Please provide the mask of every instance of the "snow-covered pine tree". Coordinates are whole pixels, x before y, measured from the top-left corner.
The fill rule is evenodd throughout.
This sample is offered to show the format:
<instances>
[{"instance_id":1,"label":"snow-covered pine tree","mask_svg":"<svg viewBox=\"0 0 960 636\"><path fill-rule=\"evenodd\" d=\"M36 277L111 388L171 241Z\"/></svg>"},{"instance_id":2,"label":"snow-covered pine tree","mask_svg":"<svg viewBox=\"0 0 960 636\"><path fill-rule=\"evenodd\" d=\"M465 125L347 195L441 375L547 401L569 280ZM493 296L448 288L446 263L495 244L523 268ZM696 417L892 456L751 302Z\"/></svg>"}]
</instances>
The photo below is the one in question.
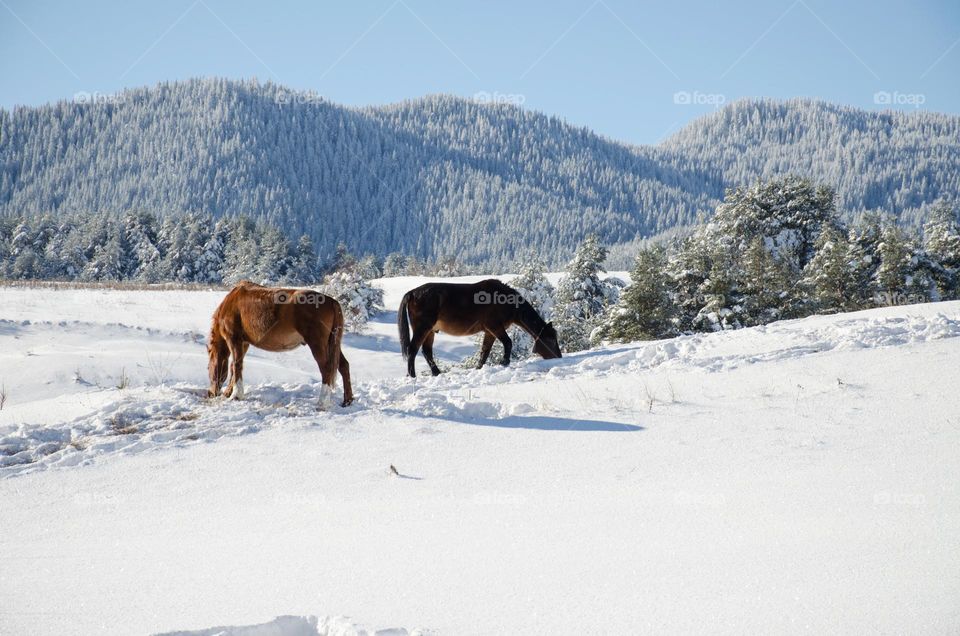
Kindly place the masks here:
<instances>
[{"instance_id":1,"label":"snow-covered pine tree","mask_svg":"<svg viewBox=\"0 0 960 636\"><path fill-rule=\"evenodd\" d=\"M875 274L875 286L879 293L875 301L877 305L900 304L909 304L925 302L929 299L928 280L921 266L917 246L911 236L890 218L881 228L881 240L877 247L880 261Z\"/></svg>"},{"instance_id":2,"label":"snow-covered pine tree","mask_svg":"<svg viewBox=\"0 0 960 636\"><path fill-rule=\"evenodd\" d=\"M205 283L219 283L223 281L225 262L225 247L228 241L229 233L229 223L222 219L214 223L209 236L203 245L199 248L197 258L193 268L196 282ZM213 223L211 218L208 222Z\"/></svg>"},{"instance_id":3,"label":"snow-covered pine tree","mask_svg":"<svg viewBox=\"0 0 960 636\"><path fill-rule=\"evenodd\" d=\"M704 304L703 286L707 278L710 266L710 251L709 244L702 232L697 232L675 244L668 257L667 270L675 306L677 330L681 332L688 332L696 329L695 320Z\"/></svg>"},{"instance_id":4,"label":"snow-covered pine tree","mask_svg":"<svg viewBox=\"0 0 960 636\"><path fill-rule=\"evenodd\" d=\"M957 210L948 200L940 200L935 204L923 229L924 249L932 265L932 274L936 291L935 300L951 300L960 298L960 221Z\"/></svg>"},{"instance_id":5,"label":"snow-covered pine tree","mask_svg":"<svg viewBox=\"0 0 960 636\"><path fill-rule=\"evenodd\" d=\"M240 217L232 220L230 227L229 238L224 251L224 266L222 279L224 283L233 284L244 279L255 280L258 273L258 247L255 237L255 227L253 221L246 217Z\"/></svg>"},{"instance_id":6,"label":"snow-covered pine tree","mask_svg":"<svg viewBox=\"0 0 960 636\"><path fill-rule=\"evenodd\" d=\"M157 237L163 256L159 275L161 280L183 282L193 281L194 274L193 267L196 260L189 238L190 230L183 217L166 217L161 224Z\"/></svg>"},{"instance_id":7,"label":"snow-covered pine tree","mask_svg":"<svg viewBox=\"0 0 960 636\"><path fill-rule=\"evenodd\" d=\"M341 305L344 316L346 330L355 333L360 333L364 331L370 318L383 310L383 288L372 285L362 277L359 270L355 264L325 277L321 290L326 294L338 300Z\"/></svg>"},{"instance_id":8,"label":"snow-covered pine tree","mask_svg":"<svg viewBox=\"0 0 960 636\"><path fill-rule=\"evenodd\" d=\"M745 327L764 324L781 319L791 307L793 288L790 275L786 267L771 254L763 237L757 236L750 243L746 251L741 256L739 269L740 279L737 286L740 291L740 303L742 307L742 321ZM785 248L780 251L780 255L785 255Z\"/></svg>"},{"instance_id":9,"label":"snow-covered pine tree","mask_svg":"<svg viewBox=\"0 0 960 636\"><path fill-rule=\"evenodd\" d=\"M847 267L850 279L845 309L850 310L861 309L874 306L878 290L876 286L876 273L880 260L878 247L881 241L882 215L874 213L867 213L860 218L849 228L848 241Z\"/></svg>"},{"instance_id":10,"label":"snow-covered pine tree","mask_svg":"<svg viewBox=\"0 0 960 636\"><path fill-rule=\"evenodd\" d=\"M259 251L256 267L257 278L265 284L277 284L285 281L290 266L291 256L291 248L289 240L277 227L271 225L265 226L261 224L256 227L259 235L258 247Z\"/></svg>"},{"instance_id":11,"label":"snow-covered pine tree","mask_svg":"<svg viewBox=\"0 0 960 636\"><path fill-rule=\"evenodd\" d=\"M456 257L451 255L444 255L437 260L432 269L433 275L441 277L454 277L466 275L470 270L458 261Z\"/></svg>"},{"instance_id":12,"label":"snow-covered pine tree","mask_svg":"<svg viewBox=\"0 0 960 636\"><path fill-rule=\"evenodd\" d=\"M105 243L97 246L92 257L87 263L81 275L81 279L89 281L120 281L125 280L128 272L128 252L124 242L123 232L115 231L109 237Z\"/></svg>"},{"instance_id":13,"label":"snow-covered pine tree","mask_svg":"<svg viewBox=\"0 0 960 636\"><path fill-rule=\"evenodd\" d=\"M599 324L607 307L615 300L619 288L601 279L600 274L605 271L603 265L607 255L607 248L599 242L597 235L589 235L578 247L572 260L568 263L565 275L558 284L553 313L553 319L563 351L579 351L590 347L590 334Z\"/></svg>"},{"instance_id":14,"label":"snow-covered pine tree","mask_svg":"<svg viewBox=\"0 0 960 636\"><path fill-rule=\"evenodd\" d=\"M709 253L709 267L707 275L699 289L703 305L693 320L694 329L705 331L714 331L743 328L744 324L743 307L741 303L741 293L737 282L742 277L738 263L729 246L720 241L713 246Z\"/></svg>"},{"instance_id":15,"label":"snow-covered pine tree","mask_svg":"<svg viewBox=\"0 0 960 636\"><path fill-rule=\"evenodd\" d=\"M670 282L667 272L667 254L665 248L655 245L640 249L631 272L631 282L620 295L619 301L609 308L603 321L592 337L594 345L604 340L624 342L663 338L675 333L674 306L670 296Z\"/></svg>"},{"instance_id":16,"label":"snow-covered pine tree","mask_svg":"<svg viewBox=\"0 0 960 636\"><path fill-rule=\"evenodd\" d=\"M339 242L337 246L334 254L323 270L328 273L332 273L345 270L354 267L357 261L356 257L351 253L345 243Z\"/></svg>"},{"instance_id":17,"label":"snow-covered pine tree","mask_svg":"<svg viewBox=\"0 0 960 636\"><path fill-rule=\"evenodd\" d=\"M356 266L361 277L368 281L383 276L382 268L380 263L376 256L368 254L359 259Z\"/></svg>"},{"instance_id":18,"label":"snow-covered pine tree","mask_svg":"<svg viewBox=\"0 0 960 636\"><path fill-rule=\"evenodd\" d=\"M803 294L803 313L834 313L851 307L849 296L851 286L854 282L848 260L850 252L850 247L845 231L833 224L826 224L815 245L815 253L804 269L800 284Z\"/></svg>"},{"instance_id":19,"label":"snow-covered pine tree","mask_svg":"<svg viewBox=\"0 0 960 636\"><path fill-rule=\"evenodd\" d=\"M388 277L395 277L404 275L406 267L406 258L401 254L397 252L392 252L384 258L383 271L383 276Z\"/></svg>"},{"instance_id":20,"label":"snow-covered pine tree","mask_svg":"<svg viewBox=\"0 0 960 636\"><path fill-rule=\"evenodd\" d=\"M729 241L734 254L743 254L758 235L766 240L768 250L779 262L789 264L797 275L814 255L814 245L825 223L832 223L836 221L835 192L825 185L815 185L811 180L795 176L759 182L750 187L739 187L727 191L724 201L717 208L715 216L710 225Z\"/></svg>"},{"instance_id":21,"label":"snow-covered pine tree","mask_svg":"<svg viewBox=\"0 0 960 636\"><path fill-rule=\"evenodd\" d=\"M155 216L147 212L134 212L126 215L124 219L124 230L126 234L126 241L130 251L130 277L147 282L158 282L158 266L162 258L160 250L157 246L157 222Z\"/></svg>"},{"instance_id":22,"label":"snow-covered pine tree","mask_svg":"<svg viewBox=\"0 0 960 636\"><path fill-rule=\"evenodd\" d=\"M288 280L293 284L311 284L317 281L318 271L317 255L315 251L313 242L309 236L304 234L298 240L287 276Z\"/></svg>"}]
</instances>

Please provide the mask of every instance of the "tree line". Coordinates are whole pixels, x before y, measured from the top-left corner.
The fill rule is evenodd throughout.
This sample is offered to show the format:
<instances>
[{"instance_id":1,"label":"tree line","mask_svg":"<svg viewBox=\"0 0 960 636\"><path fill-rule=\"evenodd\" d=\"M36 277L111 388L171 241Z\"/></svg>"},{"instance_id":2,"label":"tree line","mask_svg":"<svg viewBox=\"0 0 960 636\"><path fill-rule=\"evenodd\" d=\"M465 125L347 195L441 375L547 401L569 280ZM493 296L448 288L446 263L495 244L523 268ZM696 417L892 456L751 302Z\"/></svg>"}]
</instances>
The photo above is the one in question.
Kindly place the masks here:
<instances>
[{"instance_id":1,"label":"tree line","mask_svg":"<svg viewBox=\"0 0 960 636\"><path fill-rule=\"evenodd\" d=\"M326 274L354 267L367 279L388 276L429 274L451 276L466 273L467 269L449 255L429 262L394 252L383 259L370 255L355 258L342 243L331 253L318 255L309 236L291 239L277 226L245 216L216 218L209 214L188 214L161 218L149 212L132 212L124 215L103 213L61 216L46 215L38 218L0 217L0 278L12 280L123 281L145 283L171 282L211 284L231 284L242 279L256 280L268 284L308 284L320 281Z\"/></svg>"},{"instance_id":2,"label":"tree line","mask_svg":"<svg viewBox=\"0 0 960 636\"><path fill-rule=\"evenodd\" d=\"M710 222L697 227L690 235L667 244L645 245L636 255L627 287L600 278L607 249L593 236L581 243L556 294L551 312L566 350L576 351L604 341L628 341L663 338L691 332L742 328L811 315L960 298L960 221L956 207L945 199L936 203L919 233L901 226L891 215L867 213L850 223L843 221L835 207L836 193L830 188L800 177L788 177L729 190Z\"/></svg>"}]
</instances>

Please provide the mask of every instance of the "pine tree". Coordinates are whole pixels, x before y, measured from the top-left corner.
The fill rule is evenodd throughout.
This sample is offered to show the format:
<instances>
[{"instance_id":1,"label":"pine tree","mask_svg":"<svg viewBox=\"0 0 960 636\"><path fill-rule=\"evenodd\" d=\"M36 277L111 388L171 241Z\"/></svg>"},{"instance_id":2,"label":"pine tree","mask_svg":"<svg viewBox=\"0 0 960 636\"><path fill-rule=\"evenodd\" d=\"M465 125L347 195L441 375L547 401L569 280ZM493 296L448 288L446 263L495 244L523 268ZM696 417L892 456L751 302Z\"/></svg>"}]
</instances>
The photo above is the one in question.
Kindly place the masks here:
<instances>
[{"instance_id":1,"label":"pine tree","mask_svg":"<svg viewBox=\"0 0 960 636\"><path fill-rule=\"evenodd\" d=\"M317 281L318 271L317 258L313 243L309 236L305 234L299 238L296 246L290 268L286 277L293 283L298 284L311 284Z\"/></svg>"},{"instance_id":2,"label":"pine tree","mask_svg":"<svg viewBox=\"0 0 960 636\"><path fill-rule=\"evenodd\" d=\"M395 277L404 275L406 268L406 258L401 254L397 252L392 252L384 258L383 273L384 277Z\"/></svg>"},{"instance_id":3,"label":"pine tree","mask_svg":"<svg viewBox=\"0 0 960 636\"><path fill-rule=\"evenodd\" d=\"M256 279L258 274L258 248L255 238L255 226L250 219L242 217L234 220L231 225L228 241L224 251L223 282L232 284L244 279Z\"/></svg>"},{"instance_id":4,"label":"pine tree","mask_svg":"<svg viewBox=\"0 0 960 636\"><path fill-rule=\"evenodd\" d=\"M290 266L291 259L290 255L291 251L289 239L275 226L261 226L257 228L259 235L258 248L259 252L256 266L257 278L265 284L277 284L285 280Z\"/></svg>"},{"instance_id":5,"label":"pine tree","mask_svg":"<svg viewBox=\"0 0 960 636\"><path fill-rule=\"evenodd\" d=\"M126 234L126 241L130 251L130 277L147 282L158 282L158 266L162 259L161 253L157 245L157 220L152 214L145 212L127 214L124 220L124 230Z\"/></svg>"},{"instance_id":6,"label":"pine tree","mask_svg":"<svg viewBox=\"0 0 960 636\"><path fill-rule=\"evenodd\" d=\"M790 267L797 275L813 256L815 242L824 224L836 223L835 192L827 186L814 184L811 180L795 176L788 176L781 179L759 182L751 187L740 187L728 191L724 200L718 207L712 225L728 240L735 254L743 254L757 237L765 238L772 257Z\"/></svg>"},{"instance_id":7,"label":"pine tree","mask_svg":"<svg viewBox=\"0 0 960 636\"><path fill-rule=\"evenodd\" d=\"M847 265L850 281L845 309L851 310L873 307L879 291L876 285L876 273L880 262L879 247L881 236L882 216L877 214L866 214L851 226L848 235L848 244Z\"/></svg>"},{"instance_id":8,"label":"pine tree","mask_svg":"<svg viewBox=\"0 0 960 636\"><path fill-rule=\"evenodd\" d=\"M356 266L361 277L368 281L373 279L380 278L383 274L380 263L376 256L367 254L358 261Z\"/></svg>"},{"instance_id":9,"label":"pine tree","mask_svg":"<svg viewBox=\"0 0 960 636\"><path fill-rule=\"evenodd\" d=\"M815 245L815 256L806 264L800 284L805 293L806 313L833 313L850 308L849 291L854 282L848 262L850 246L844 231L832 224L825 226Z\"/></svg>"},{"instance_id":10,"label":"pine tree","mask_svg":"<svg viewBox=\"0 0 960 636\"><path fill-rule=\"evenodd\" d=\"M127 272L126 251L121 233L117 232L110 236L106 243L96 247L94 254L81 273L81 279L89 281L118 281L125 280Z\"/></svg>"},{"instance_id":11,"label":"pine tree","mask_svg":"<svg viewBox=\"0 0 960 636\"><path fill-rule=\"evenodd\" d=\"M702 288L706 280L710 266L710 255L709 243L701 233L695 233L675 245L666 267L675 304L677 330L681 332L688 332L696 329L695 320L704 304L704 300Z\"/></svg>"},{"instance_id":12,"label":"pine tree","mask_svg":"<svg viewBox=\"0 0 960 636\"><path fill-rule=\"evenodd\" d=\"M604 340L624 342L662 338L675 333L674 318L674 308L669 292L670 282L666 272L667 266L666 250L661 245L640 249L631 272L631 282L622 293L617 304L611 306L604 321L592 339L594 343Z\"/></svg>"},{"instance_id":13,"label":"pine tree","mask_svg":"<svg viewBox=\"0 0 960 636\"><path fill-rule=\"evenodd\" d=\"M874 277L878 293L875 303L881 305L918 303L927 301L926 279L920 269L916 246L904 229L890 220L881 227L881 240L877 247L880 261Z\"/></svg>"},{"instance_id":14,"label":"pine tree","mask_svg":"<svg viewBox=\"0 0 960 636\"><path fill-rule=\"evenodd\" d=\"M197 258L193 268L196 282L205 283L218 283L223 282L225 262L225 247L228 241L229 233L229 225L224 219L215 223L209 237L199 249Z\"/></svg>"},{"instance_id":15,"label":"pine tree","mask_svg":"<svg viewBox=\"0 0 960 636\"><path fill-rule=\"evenodd\" d=\"M758 235L751 242L742 257L742 263L738 285L741 295L742 313L744 326L760 325L780 319L788 305L791 288L789 275L768 249L764 239Z\"/></svg>"},{"instance_id":16,"label":"pine tree","mask_svg":"<svg viewBox=\"0 0 960 636\"><path fill-rule=\"evenodd\" d=\"M616 288L600 279L600 273L604 272L603 265L607 255L607 249L599 241L596 235L590 235L578 247L573 258L567 266L565 275L558 285L554 309L554 323L557 330L561 346L564 351L578 351L590 347L590 334L602 319L606 308L615 298Z\"/></svg>"},{"instance_id":17,"label":"pine tree","mask_svg":"<svg viewBox=\"0 0 960 636\"><path fill-rule=\"evenodd\" d=\"M383 290L379 287L372 285L362 277L358 268L354 266L342 269L327 276L322 287L324 293L338 300L343 311L346 329L351 332L358 333L363 332L370 318L383 311Z\"/></svg>"},{"instance_id":18,"label":"pine tree","mask_svg":"<svg viewBox=\"0 0 960 636\"><path fill-rule=\"evenodd\" d=\"M709 266L708 273L699 289L703 304L700 310L693 320L693 324L696 329L704 331L716 331L742 328L744 316L741 301L741 292L738 286L738 280L741 276L732 249L721 241L715 244L709 253Z\"/></svg>"},{"instance_id":19,"label":"pine tree","mask_svg":"<svg viewBox=\"0 0 960 636\"><path fill-rule=\"evenodd\" d=\"M923 229L924 249L931 262L936 293L935 300L951 300L960 298L960 220L956 209L947 200L940 200L934 207Z\"/></svg>"}]
</instances>

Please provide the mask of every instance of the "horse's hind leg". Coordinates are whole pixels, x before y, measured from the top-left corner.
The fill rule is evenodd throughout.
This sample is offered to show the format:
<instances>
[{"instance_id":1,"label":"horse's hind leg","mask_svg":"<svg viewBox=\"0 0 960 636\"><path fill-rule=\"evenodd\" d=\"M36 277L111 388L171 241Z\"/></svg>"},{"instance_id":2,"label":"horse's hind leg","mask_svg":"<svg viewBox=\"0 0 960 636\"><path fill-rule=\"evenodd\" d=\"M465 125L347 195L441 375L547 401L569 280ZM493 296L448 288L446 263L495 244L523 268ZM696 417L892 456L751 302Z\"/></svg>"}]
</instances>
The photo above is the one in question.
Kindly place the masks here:
<instances>
[{"instance_id":1,"label":"horse's hind leg","mask_svg":"<svg viewBox=\"0 0 960 636\"><path fill-rule=\"evenodd\" d=\"M415 366L415 358L420 348L423 344L427 336L432 333L432 329L417 326L414 330L407 358L408 366L408 375L411 377L416 377Z\"/></svg>"},{"instance_id":2,"label":"horse's hind leg","mask_svg":"<svg viewBox=\"0 0 960 636\"><path fill-rule=\"evenodd\" d=\"M344 394L342 406L347 406L353 402L352 388L349 363L341 352L339 359L339 372L343 382L344 390Z\"/></svg>"},{"instance_id":3,"label":"horse's hind leg","mask_svg":"<svg viewBox=\"0 0 960 636\"><path fill-rule=\"evenodd\" d=\"M423 341L422 348L423 355L427 362L434 376L440 375L441 371L434 361L433 352L433 344L435 335L435 331L429 331Z\"/></svg>"},{"instance_id":4,"label":"horse's hind leg","mask_svg":"<svg viewBox=\"0 0 960 636\"><path fill-rule=\"evenodd\" d=\"M231 367L230 380L228 386L223 395L228 398L239 400L243 399L244 395L243 379L242 375L243 359L250 344L234 340L228 340L227 342L231 357Z\"/></svg>"},{"instance_id":5,"label":"horse's hind leg","mask_svg":"<svg viewBox=\"0 0 960 636\"><path fill-rule=\"evenodd\" d=\"M331 365L329 361L329 353L327 350L328 346L326 342L317 342L312 340L307 343L316 362L321 375L322 385L323 383L322 391L321 402L326 402L327 396L331 394L335 383L336 365Z\"/></svg>"},{"instance_id":6,"label":"horse's hind leg","mask_svg":"<svg viewBox=\"0 0 960 636\"><path fill-rule=\"evenodd\" d=\"M484 332L483 340L481 345L479 361L477 367L478 369L482 368L487 361L491 351L495 338L490 332Z\"/></svg>"}]
</instances>

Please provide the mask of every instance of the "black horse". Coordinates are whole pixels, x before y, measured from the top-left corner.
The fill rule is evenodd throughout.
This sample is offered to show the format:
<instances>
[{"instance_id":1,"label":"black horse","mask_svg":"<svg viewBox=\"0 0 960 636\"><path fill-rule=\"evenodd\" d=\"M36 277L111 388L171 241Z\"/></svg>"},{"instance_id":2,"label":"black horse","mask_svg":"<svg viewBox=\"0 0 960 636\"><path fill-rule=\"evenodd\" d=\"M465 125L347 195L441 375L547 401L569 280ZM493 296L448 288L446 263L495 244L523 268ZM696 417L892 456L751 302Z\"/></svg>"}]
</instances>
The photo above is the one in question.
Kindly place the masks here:
<instances>
[{"instance_id":1,"label":"black horse","mask_svg":"<svg viewBox=\"0 0 960 636\"><path fill-rule=\"evenodd\" d=\"M484 332L478 368L482 367L488 359L495 337L503 344L504 351L503 366L509 365L512 343L506 331L511 325L517 325L534 339L533 351L545 359L560 358L561 354L556 331L551 323L545 322L538 313L517 291L496 279L490 279L475 283L462 284L452 283L427 283L406 293L401 302L398 313L398 324L402 355L407 359L408 375L415 377L415 358L420 346L434 376L441 373L433 358L432 347L435 333L442 331L453 336L464 336Z\"/></svg>"}]
</instances>

